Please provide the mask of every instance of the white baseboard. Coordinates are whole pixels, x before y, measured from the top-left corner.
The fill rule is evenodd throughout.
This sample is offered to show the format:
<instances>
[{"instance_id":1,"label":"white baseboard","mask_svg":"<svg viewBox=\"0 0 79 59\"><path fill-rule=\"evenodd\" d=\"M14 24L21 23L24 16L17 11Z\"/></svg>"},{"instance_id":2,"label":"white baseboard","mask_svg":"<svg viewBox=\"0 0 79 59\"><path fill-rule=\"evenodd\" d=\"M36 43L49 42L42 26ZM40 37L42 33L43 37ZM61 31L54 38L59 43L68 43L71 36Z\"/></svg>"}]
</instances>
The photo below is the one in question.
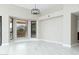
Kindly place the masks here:
<instances>
[{"instance_id":1,"label":"white baseboard","mask_svg":"<svg viewBox=\"0 0 79 59\"><path fill-rule=\"evenodd\" d=\"M79 43L76 43L71 45L65 44L61 44L66 47L70 47L70 48L75 46L79 46Z\"/></svg>"},{"instance_id":2,"label":"white baseboard","mask_svg":"<svg viewBox=\"0 0 79 59\"><path fill-rule=\"evenodd\" d=\"M63 44L61 42L53 41L45 40L41 39L44 41L52 43L61 44Z\"/></svg>"},{"instance_id":3,"label":"white baseboard","mask_svg":"<svg viewBox=\"0 0 79 59\"><path fill-rule=\"evenodd\" d=\"M62 42L53 41L45 40L41 39L41 40L52 43L59 44L65 47L67 47L71 48L71 45L60 43Z\"/></svg>"},{"instance_id":4,"label":"white baseboard","mask_svg":"<svg viewBox=\"0 0 79 59\"><path fill-rule=\"evenodd\" d=\"M26 39L18 40L14 40L14 42L19 42L30 41L39 41L39 39L33 38L29 38L31 39Z\"/></svg>"},{"instance_id":5,"label":"white baseboard","mask_svg":"<svg viewBox=\"0 0 79 59\"><path fill-rule=\"evenodd\" d=\"M7 45L9 45L9 43L2 43L2 46Z\"/></svg>"},{"instance_id":6,"label":"white baseboard","mask_svg":"<svg viewBox=\"0 0 79 59\"><path fill-rule=\"evenodd\" d=\"M18 40L14 40L12 41L17 43L20 42L31 41L41 41L39 39L33 38L31 38L29 39ZM2 46L7 45L9 45L9 41L8 43L2 43Z\"/></svg>"},{"instance_id":7,"label":"white baseboard","mask_svg":"<svg viewBox=\"0 0 79 59\"><path fill-rule=\"evenodd\" d=\"M17 40L14 42L18 42L31 41L43 41L51 43L59 44L65 47L69 47L70 48L76 46L78 46L79 44L79 43L71 44L73 45L66 44L60 43L62 42L53 41L42 39L30 38L31 39L23 40ZM2 43L2 46L7 45L9 45L9 43Z\"/></svg>"},{"instance_id":8,"label":"white baseboard","mask_svg":"<svg viewBox=\"0 0 79 59\"><path fill-rule=\"evenodd\" d=\"M72 46L68 44L62 44L62 46L71 48Z\"/></svg>"}]
</instances>

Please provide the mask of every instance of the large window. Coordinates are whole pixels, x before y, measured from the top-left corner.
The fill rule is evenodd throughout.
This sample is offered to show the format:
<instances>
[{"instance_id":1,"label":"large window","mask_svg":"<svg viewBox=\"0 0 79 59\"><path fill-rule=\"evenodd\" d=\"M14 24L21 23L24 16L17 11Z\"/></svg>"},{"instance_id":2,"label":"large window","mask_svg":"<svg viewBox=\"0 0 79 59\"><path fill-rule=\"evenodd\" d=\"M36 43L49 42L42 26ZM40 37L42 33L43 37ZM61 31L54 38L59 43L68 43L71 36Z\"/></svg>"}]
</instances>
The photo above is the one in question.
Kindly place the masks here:
<instances>
[{"instance_id":1,"label":"large window","mask_svg":"<svg viewBox=\"0 0 79 59\"><path fill-rule=\"evenodd\" d=\"M17 19L16 21L17 33L17 37L26 37L27 35L27 31L28 33L27 29L28 25L27 27L28 23L26 20L21 20Z\"/></svg>"}]
</instances>

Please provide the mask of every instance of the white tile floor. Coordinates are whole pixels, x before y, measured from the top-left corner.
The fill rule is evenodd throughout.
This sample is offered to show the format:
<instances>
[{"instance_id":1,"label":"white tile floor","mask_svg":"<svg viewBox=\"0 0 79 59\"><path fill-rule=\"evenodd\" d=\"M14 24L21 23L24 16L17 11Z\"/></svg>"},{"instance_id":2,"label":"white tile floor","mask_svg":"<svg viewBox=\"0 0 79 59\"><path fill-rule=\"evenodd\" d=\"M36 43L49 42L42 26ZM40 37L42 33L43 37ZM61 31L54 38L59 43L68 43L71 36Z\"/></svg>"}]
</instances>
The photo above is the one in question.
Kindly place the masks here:
<instances>
[{"instance_id":1,"label":"white tile floor","mask_svg":"<svg viewBox=\"0 0 79 59\"><path fill-rule=\"evenodd\" d=\"M60 45L52 43L50 43L42 41L26 41L24 42L14 43L10 43L10 45L0 46L0 54L3 55L1 54L10 55L78 55L79 53L79 46L74 47L72 48L64 47Z\"/></svg>"}]
</instances>

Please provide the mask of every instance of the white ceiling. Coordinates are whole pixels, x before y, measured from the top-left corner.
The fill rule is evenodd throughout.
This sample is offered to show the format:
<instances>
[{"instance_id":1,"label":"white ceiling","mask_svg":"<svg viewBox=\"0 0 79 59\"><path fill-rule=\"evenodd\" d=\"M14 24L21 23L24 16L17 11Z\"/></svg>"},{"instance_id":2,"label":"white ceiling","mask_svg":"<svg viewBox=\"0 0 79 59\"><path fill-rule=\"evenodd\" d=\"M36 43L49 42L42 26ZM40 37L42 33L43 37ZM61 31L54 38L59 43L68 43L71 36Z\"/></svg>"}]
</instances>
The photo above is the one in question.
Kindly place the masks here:
<instances>
[{"instance_id":1,"label":"white ceiling","mask_svg":"<svg viewBox=\"0 0 79 59\"><path fill-rule=\"evenodd\" d=\"M50 8L54 8L55 6L55 8L59 6L63 6L59 4L36 4L36 7L41 10L45 10ZM24 7L25 8L30 9L35 8L35 4L16 4L16 6Z\"/></svg>"},{"instance_id":2,"label":"white ceiling","mask_svg":"<svg viewBox=\"0 0 79 59\"><path fill-rule=\"evenodd\" d=\"M52 12L57 10L61 9L63 5L59 4L36 4L36 6L39 10L40 9L41 12L46 12L52 9ZM27 9L28 9L32 10L30 9L35 8L35 4L16 4L16 6L23 7Z\"/></svg>"}]
</instances>

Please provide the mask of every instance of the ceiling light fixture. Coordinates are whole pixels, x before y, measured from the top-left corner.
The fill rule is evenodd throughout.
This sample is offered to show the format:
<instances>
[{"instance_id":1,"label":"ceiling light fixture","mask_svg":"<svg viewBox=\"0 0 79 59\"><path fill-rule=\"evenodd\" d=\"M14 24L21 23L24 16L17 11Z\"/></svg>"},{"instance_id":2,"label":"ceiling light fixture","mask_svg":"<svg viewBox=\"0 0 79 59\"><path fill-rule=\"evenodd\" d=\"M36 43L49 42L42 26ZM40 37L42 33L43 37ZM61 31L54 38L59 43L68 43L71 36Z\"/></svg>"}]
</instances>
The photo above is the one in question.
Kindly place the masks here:
<instances>
[{"instance_id":1,"label":"ceiling light fixture","mask_svg":"<svg viewBox=\"0 0 79 59\"><path fill-rule=\"evenodd\" d=\"M35 9L34 7L31 11L31 14L36 15L40 14L40 11L37 7L36 9L36 3L35 5Z\"/></svg>"}]
</instances>

